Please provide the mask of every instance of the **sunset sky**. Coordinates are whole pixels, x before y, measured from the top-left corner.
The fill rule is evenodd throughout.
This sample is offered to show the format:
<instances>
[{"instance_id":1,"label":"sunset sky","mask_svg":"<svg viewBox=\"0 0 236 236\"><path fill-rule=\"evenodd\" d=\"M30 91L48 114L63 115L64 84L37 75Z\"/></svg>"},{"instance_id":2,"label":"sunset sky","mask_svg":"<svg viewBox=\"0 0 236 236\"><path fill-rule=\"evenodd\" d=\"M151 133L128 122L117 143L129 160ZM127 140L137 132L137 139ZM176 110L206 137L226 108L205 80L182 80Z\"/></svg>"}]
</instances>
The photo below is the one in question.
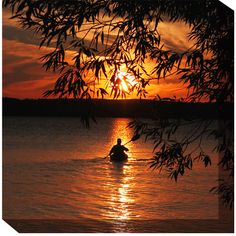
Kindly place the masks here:
<instances>
[{"instance_id":1,"label":"sunset sky","mask_svg":"<svg viewBox=\"0 0 236 236\"><path fill-rule=\"evenodd\" d=\"M50 52L50 48L43 47L39 50L39 36L33 34L33 32L21 29L16 21L9 19L11 13L7 10L3 8L3 90L3 97L26 98L41 98L44 91L52 88L54 83L57 78L57 74L50 72L46 72L42 67L42 62L38 59L46 53ZM191 43L187 41L187 36L189 29L183 22L171 23L160 23L159 28L164 45L168 48L181 51L186 49ZM148 93L147 98L154 98L157 93L162 97L171 97L175 96L178 98L186 96L187 90L176 78L169 78L158 82L154 80L147 89ZM126 98L137 98L135 93Z\"/></svg>"}]
</instances>

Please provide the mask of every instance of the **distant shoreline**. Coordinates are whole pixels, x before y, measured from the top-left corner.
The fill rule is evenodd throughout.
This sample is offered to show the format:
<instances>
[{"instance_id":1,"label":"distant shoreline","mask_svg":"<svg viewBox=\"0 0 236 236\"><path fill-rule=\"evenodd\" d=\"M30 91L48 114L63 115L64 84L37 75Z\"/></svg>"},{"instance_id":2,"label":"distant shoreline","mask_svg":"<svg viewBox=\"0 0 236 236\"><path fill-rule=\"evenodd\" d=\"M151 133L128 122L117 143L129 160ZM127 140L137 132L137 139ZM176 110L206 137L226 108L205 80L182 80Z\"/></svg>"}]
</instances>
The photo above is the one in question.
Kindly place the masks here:
<instances>
[{"instance_id":1,"label":"distant shoreline","mask_svg":"<svg viewBox=\"0 0 236 236\"><path fill-rule=\"evenodd\" d=\"M96 117L117 117L140 118L153 118L157 117L166 118L190 118L223 119L233 119L234 113L234 105L231 103L194 103L172 102L166 101L142 100L135 99L127 100L117 100L95 99L89 102L83 100L65 99L26 99L22 100L13 98L3 98L3 116L44 116L73 117L86 116L88 115Z\"/></svg>"}]
</instances>

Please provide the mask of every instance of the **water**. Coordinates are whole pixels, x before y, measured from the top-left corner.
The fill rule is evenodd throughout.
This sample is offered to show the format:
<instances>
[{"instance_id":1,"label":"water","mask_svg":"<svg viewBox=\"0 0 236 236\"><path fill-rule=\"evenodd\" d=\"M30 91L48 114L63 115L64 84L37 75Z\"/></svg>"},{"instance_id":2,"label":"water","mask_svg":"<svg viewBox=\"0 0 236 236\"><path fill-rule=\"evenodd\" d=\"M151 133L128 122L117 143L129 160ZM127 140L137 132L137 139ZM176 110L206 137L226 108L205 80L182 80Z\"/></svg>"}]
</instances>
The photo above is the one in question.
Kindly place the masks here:
<instances>
[{"instance_id":1,"label":"water","mask_svg":"<svg viewBox=\"0 0 236 236\"><path fill-rule=\"evenodd\" d=\"M146 161L136 160L152 157L152 144L140 140L126 145L130 150L129 161L123 165L113 164L101 158L107 155L112 145L116 143L116 138L121 137L124 143L132 139L132 130L125 128L131 119L115 118L98 119L98 124L93 124L89 130L82 127L79 118L69 118L5 117L3 121L3 215L4 219L88 219L103 222L111 221L124 222L139 220L147 221L173 219L218 219L219 215L218 208L218 197L209 193L209 189L216 185L216 179L218 178L217 155L211 151L215 141L210 139L205 142L205 148L214 157L212 166L205 169L201 163L195 165L193 171L187 172L186 176L179 179L177 183L167 178L167 174L150 170ZM117 232L121 231L121 226L114 223L112 231ZM126 228L126 232L132 232L132 229ZM141 228L145 230L145 223Z\"/></svg>"}]
</instances>

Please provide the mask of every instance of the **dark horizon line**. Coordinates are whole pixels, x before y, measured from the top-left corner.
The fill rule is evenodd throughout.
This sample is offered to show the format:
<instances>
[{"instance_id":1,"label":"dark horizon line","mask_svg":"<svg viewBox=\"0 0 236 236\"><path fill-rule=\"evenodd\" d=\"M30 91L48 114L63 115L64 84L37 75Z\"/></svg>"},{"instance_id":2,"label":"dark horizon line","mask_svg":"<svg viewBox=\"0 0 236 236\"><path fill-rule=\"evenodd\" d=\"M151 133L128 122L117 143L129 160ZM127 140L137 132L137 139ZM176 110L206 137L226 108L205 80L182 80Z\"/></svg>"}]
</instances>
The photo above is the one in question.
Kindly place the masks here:
<instances>
[{"instance_id":1,"label":"dark horizon line","mask_svg":"<svg viewBox=\"0 0 236 236\"><path fill-rule=\"evenodd\" d=\"M10 98L3 98L3 116L79 116L88 117L86 116L101 117L120 117L153 118L157 117L162 118L202 118L211 119L209 118L218 119L232 119L234 114L234 109L233 104L227 103L193 103L179 102L163 101L132 99L134 100L117 100L97 99L92 102L88 102L84 100L64 99L26 99L22 100Z\"/></svg>"},{"instance_id":2,"label":"dark horizon line","mask_svg":"<svg viewBox=\"0 0 236 236\"><path fill-rule=\"evenodd\" d=\"M114 102L131 101L141 101L162 103L177 103L196 104L234 104L234 102L211 102L205 101L189 102L181 101L177 99L176 100L167 98L163 98L160 100L155 99L139 98L134 98L128 99L124 98L120 99L96 98L91 98L91 100L98 101L110 101ZM6 97L2 97L2 100L6 100L7 99L11 100L26 101L67 101L65 100L72 101L85 101L89 99L70 98L28 98L22 98Z\"/></svg>"}]
</instances>

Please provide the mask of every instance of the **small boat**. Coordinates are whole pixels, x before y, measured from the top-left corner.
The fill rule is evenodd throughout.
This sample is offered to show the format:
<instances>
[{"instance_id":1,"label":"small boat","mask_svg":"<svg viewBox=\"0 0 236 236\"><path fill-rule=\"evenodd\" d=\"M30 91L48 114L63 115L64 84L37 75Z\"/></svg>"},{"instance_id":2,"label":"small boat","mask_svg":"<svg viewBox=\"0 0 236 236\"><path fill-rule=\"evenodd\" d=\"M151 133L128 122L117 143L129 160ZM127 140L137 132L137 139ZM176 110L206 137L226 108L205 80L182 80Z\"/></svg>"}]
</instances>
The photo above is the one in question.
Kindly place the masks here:
<instances>
[{"instance_id":1,"label":"small boat","mask_svg":"<svg viewBox=\"0 0 236 236\"><path fill-rule=\"evenodd\" d=\"M124 162L128 160L128 155L124 153L125 154L117 155L112 154L110 157L110 161L115 162Z\"/></svg>"}]
</instances>

